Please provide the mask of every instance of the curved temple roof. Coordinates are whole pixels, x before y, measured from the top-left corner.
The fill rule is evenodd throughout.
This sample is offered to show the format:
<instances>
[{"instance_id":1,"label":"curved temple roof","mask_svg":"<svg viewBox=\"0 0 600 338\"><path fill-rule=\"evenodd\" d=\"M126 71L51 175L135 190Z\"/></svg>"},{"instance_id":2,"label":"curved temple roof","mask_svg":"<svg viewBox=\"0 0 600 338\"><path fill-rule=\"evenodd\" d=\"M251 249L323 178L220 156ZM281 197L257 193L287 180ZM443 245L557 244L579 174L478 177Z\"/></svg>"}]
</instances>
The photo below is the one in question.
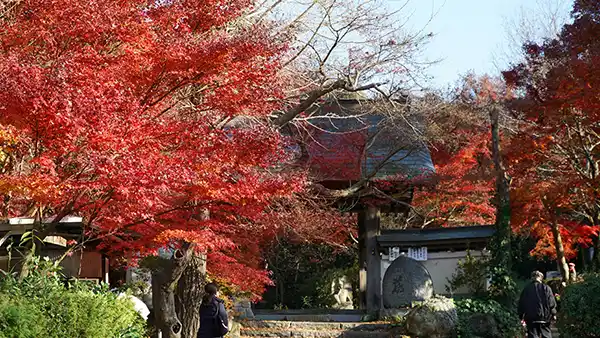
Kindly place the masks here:
<instances>
[{"instance_id":1,"label":"curved temple roof","mask_svg":"<svg viewBox=\"0 0 600 338\"><path fill-rule=\"evenodd\" d=\"M408 114L400 113L394 114L378 111L378 107L352 100L341 100L323 105L307 119L309 123L304 135L310 166L327 181L351 181L367 178L396 181L430 176L436 172L427 145L418 137L416 129L420 124L415 113ZM408 117L414 121L407 121Z\"/></svg>"}]
</instances>

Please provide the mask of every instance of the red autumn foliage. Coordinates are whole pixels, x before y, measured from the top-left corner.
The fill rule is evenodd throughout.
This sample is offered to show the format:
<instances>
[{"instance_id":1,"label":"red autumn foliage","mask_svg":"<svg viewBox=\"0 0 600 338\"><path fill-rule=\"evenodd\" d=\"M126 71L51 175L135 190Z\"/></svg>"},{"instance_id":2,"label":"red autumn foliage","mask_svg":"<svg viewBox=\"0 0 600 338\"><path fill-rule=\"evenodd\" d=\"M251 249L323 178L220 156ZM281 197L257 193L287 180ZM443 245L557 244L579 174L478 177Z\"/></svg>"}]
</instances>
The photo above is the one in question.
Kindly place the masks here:
<instances>
[{"instance_id":1,"label":"red autumn foliage","mask_svg":"<svg viewBox=\"0 0 600 338\"><path fill-rule=\"evenodd\" d=\"M548 250L551 237L548 227L553 222L557 223L565 245L566 258L575 256L577 243L588 246L597 234L600 223L600 213L598 189L598 167L600 156L596 147L599 143L600 101L596 89L600 87L600 46L597 39L600 29L598 1L575 1L572 14L573 22L564 26L559 37L540 45L525 46L527 60L504 74L507 83L517 88L523 95L513 102L515 110L524 123L517 137L511 141L510 164L515 186L513 227L518 231L532 233L540 239L535 254L556 256Z\"/></svg>"},{"instance_id":2,"label":"red autumn foliage","mask_svg":"<svg viewBox=\"0 0 600 338\"><path fill-rule=\"evenodd\" d=\"M492 77L467 74L454 89L449 100L445 98L442 104L434 104L438 109L431 118L430 127L432 131L430 138L430 149L433 162L436 168L437 183L434 188L415 192L414 204L423 222L416 225L429 227L442 226L447 227L494 224L496 210L493 201L495 189L495 174L491 151L491 140L488 111L488 106L502 100L506 95L506 91L500 80Z\"/></svg>"},{"instance_id":3,"label":"red autumn foliage","mask_svg":"<svg viewBox=\"0 0 600 338\"><path fill-rule=\"evenodd\" d=\"M116 253L129 252L136 257L156 253L158 248L177 245L182 241L192 242L210 255L209 271L254 292L259 292L268 279L256 257L257 245L276 225L256 225L273 199L289 196L303 188L304 178L270 170L288 159L277 131L264 126L231 131L219 128L220 122L239 115L263 117L275 108L271 99L280 94L271 80L277 68L281 46L272 43L263 27L231 23L252 3L246 0L223 1L215 0L200 1L182 0L148 2L140 0L75 1L71 0L23 0L15 10L14 19L0 21L0 184L2 217L33 215L43 216L77 214L85 218L87 235L104 239L106 249ZM206 210L210 212L209 221L197 216Z\"/></svg>"},{"instance_id":4,"label":"red autumn foliage","mask_svg":"<svg viewBox=\"0 0 600 338\"><path fill-rule=\"evenodd\" d=\"M340 213L338 208L331 204L331 201L324 200L320 200L308 194L297 194L296 198L281 200L271 205L270 210L261 222L265 224L278 224L283 233L288 240L296 242L313 242L327 244L339 248L348 248L348 240L352 237L357 238L358 234L356 214L348 213ZM278 234L282 232L272 232L270 238L274 238Z\"/></svg>"},{"instance_id":5,"label":"red autumn foliage","mask_svg":"<svg viewBox=\"0 0 600 338\"><path fill-rule=\"evenodd\" d=\"M569 192L556 190L561 188L551 183L543 182L536 182L520 179L524 184L515 185L511 194L511 203L513 210L511 222L514 231L521 234L532 236L538 239L537 245L531 253L536 256L557 259L557 251L551 229L552 222L557 222L563 245L566 259L576 258L578 245L588 246L592 244L592 239L597 233L597 229L591 226L583 225L569 214L576 206L569 204Z\"/></svg>"},{"instance_id":6,"label":"red autumn foliage","mask_svg":"<svg viewBox=\"0 0 600 338\"><path fill-rule=\"evenodd\" d=\"M491 205L494 189L494 182L490 172L489 134L482 131L470 130L463 130L452 133L456 138L453 144L440 144L432 148L432 159L436 167L437 183L434 189L416 192L413 203L424 219L424 226L442 226L446 227L493 224L495 217L495 208Z\"/></svg>"}]
</instances>

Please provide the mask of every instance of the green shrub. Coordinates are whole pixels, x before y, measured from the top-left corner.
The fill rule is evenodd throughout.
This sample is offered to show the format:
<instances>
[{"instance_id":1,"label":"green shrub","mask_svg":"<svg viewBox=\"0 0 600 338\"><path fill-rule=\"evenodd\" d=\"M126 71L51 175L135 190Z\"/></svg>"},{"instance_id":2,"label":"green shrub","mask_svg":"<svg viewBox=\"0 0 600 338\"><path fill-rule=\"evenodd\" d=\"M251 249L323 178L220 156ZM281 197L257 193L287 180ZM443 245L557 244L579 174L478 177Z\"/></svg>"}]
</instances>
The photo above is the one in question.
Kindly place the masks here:
<instances>
[{"instance_id":1,"label":"green shrub","mask_svg":"<svg viewBox=\"0 0 600 338\"><path fill-rule=\"evenodd\" d=\"M138 322L138 314L134 311L130 302L125 299L116 299L116 295L109 293L93 293L88 290L78 290L69 292L56 293L47 301L46 315L52 318L52 325L49 331L49 337L85 337L89 338L120 337L132 327L140 326Z\"/></svg>"},{"instance_id":2,"label":"green shrub","mask_svg":"<svg viewBox=\"0 0 600 338\"><path fill-rule=\"evenodd\" d=\"M35 338L45 336L47 325L45 318L39 308L33 304L25 302L19 299L12 298L5 294L0 294L0 338Z\"/></svg>"},{"instance_id":3,"label":"green shrub","mask_svg":"<svg viewBox=\"0 0 600 338\"><path fill-rule=\"evenodd\" d=\"M457 270L448 281L448 286L446 286L446 291L450 294L463 287L467 288L468 292L477 297L483 297L487 295L485 281L489 274L489 257L484 256L478 257L473 256L470 251L467 251L466 257L458 262Z\"/></svg>"},{"instance_id":4,"label":"green shrub","mask_svg":"<svg viewBox=\"0 0 600 338\"><path fill-rule=\"evenodd\" d=\"M9 275L0 280L0 308L0 338L48 337L115 338L138 338L145 337L145 327L142 319L135 311L130 301L126 299L117 299L117 295L109 292L106 286L92 286L82 283L74 282L66 283L61 278L58 265L46 259L35 258L31 263L29 276L21 280Z\"/></svg>"},{"instance_id":5,"label":"green shrub","mask_svg":"<svg viewBox=\"0 0 600 338\"><path fill-rule=\"evenodd\" d=\"M521 334L522 328L516 313L507 309L495 300L473 299L455 300L458 316L457 334L459 338L467 338L480 336L483 330L486 337L507 337L505 338L517 337ZM476 323L478 327L474 327Z\"/></svg>"},{"instance_id":6,"label":"green shrub","mask_svg":"<svg viewBox=\"0 0 600 338\"><path fill-rule=\"evenodd\" d=\"M600 307L597 305L600 304L600 275L586 275L583 282L569 285L564 289L561 295L561 310L559 313L557 326L559 327L561 337L573 338L578 337L582 338L587 337L600 337Z\"/></svg>"}]
</instances>

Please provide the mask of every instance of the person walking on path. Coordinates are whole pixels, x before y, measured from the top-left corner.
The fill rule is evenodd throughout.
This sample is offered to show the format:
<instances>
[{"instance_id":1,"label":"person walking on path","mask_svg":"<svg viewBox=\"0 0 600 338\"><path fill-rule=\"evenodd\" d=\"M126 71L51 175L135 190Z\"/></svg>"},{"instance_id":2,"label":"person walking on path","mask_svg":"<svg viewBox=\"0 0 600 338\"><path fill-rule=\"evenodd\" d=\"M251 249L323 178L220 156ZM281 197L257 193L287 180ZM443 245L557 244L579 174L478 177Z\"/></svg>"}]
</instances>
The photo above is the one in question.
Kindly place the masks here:
<instances>
[{"instance_id":1,"label":"person walking on path","mask_svg":"<svg viewBox=\"0 0 600 338\"><path fill-rule=\"evenodd\" d=\"M531 276L532 282L524 288L520 296L518 307L519 318L525 321L527 328L527 338L552 338L551 325L551 321L556 318L556 301L552 290L549 286L542 283L544 276L540 271L534 271Z\"/></svg>"},{"instance_id":2,"label":"person walking on path","mask_svg":"<svg viewBox=\"0 0 600 338\"><path fill-rule=\"evenodd\" d=\"M228 331L228 316L224 305L224 301L218 298L218 286L212 283L210 283L205 286L205 294L203 298L199 313L200 313L200 326L198 331L197 338L222 338Z\"/></svg>"}]
</instances>

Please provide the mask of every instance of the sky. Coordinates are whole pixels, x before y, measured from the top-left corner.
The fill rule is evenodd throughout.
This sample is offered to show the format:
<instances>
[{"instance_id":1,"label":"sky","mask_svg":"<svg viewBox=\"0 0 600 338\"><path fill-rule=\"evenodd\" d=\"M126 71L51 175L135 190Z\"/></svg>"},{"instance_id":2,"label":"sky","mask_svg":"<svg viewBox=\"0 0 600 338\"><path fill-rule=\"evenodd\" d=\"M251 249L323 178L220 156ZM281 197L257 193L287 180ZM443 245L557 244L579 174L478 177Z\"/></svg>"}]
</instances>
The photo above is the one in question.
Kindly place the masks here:
<instances>
[{"instance_id":1,"label":"sky","mask_svg":"<svg viewBox=\"0 0 600 338\"><path fill-rule=\"evenodd\" d=\"M508 48L510 44L506 27L511 20L518 19L523 7L530 10L534 9L536 0L411 0L404 9L408 15L408 26L415 30L424 29L424 33L434 32L434 38L425 49L424 56L430 61L442 59L439 63L431 66L428 72L433 78L431 85L435 87L443 87L456 81L460 74L464 74L472 70L478 74L486 73L491 74L498 73L499 69L497 65L506 66L506 58L498 57ZM406 0L388 0L389 6L393 9L405 4ZM565 1L561 9L567 14L571 3ZM433 13L434 16L428 24Z\"/></svg>"}]
</instances>

